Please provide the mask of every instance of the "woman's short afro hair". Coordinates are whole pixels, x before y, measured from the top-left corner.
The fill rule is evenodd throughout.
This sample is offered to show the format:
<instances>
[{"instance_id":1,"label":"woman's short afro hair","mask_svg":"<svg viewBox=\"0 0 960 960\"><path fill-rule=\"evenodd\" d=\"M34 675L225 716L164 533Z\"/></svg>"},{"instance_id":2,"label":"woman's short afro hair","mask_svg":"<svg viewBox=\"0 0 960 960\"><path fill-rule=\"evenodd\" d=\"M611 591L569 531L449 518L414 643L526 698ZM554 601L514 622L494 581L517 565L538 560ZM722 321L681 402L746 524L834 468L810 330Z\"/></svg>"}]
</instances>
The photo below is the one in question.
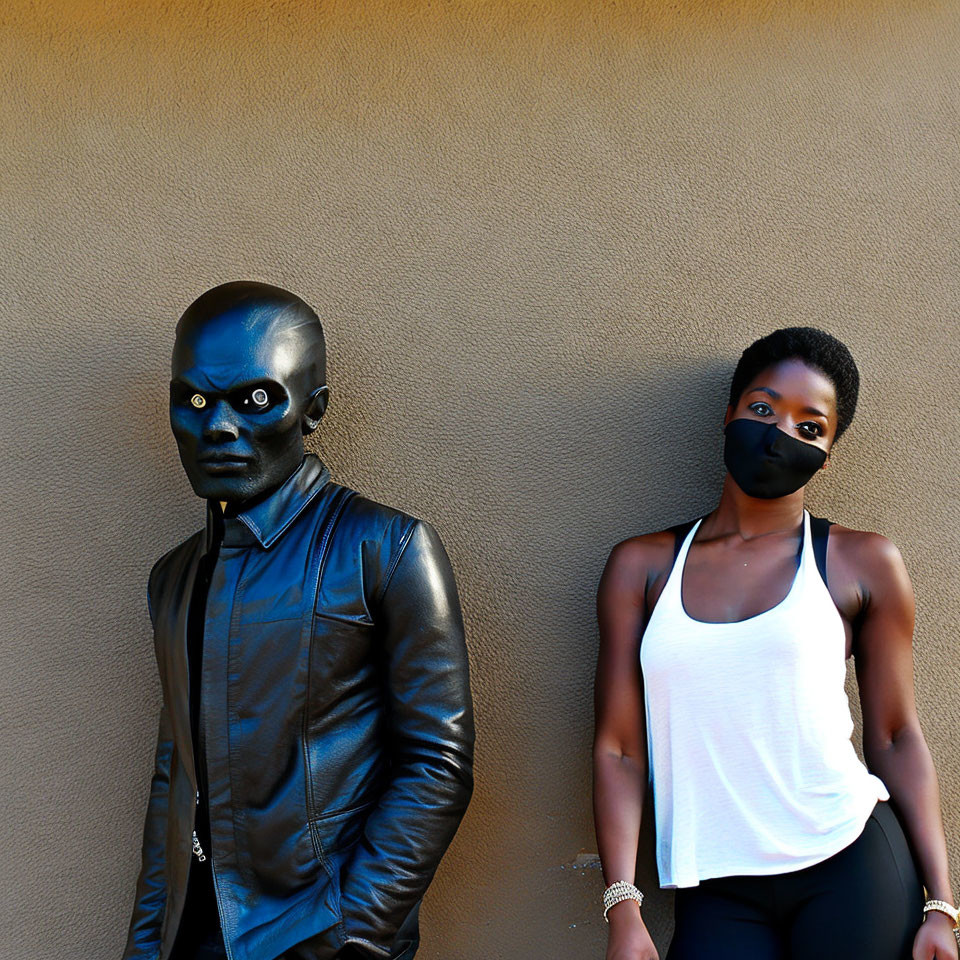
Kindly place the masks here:
<instances>
[{"instance_id":1,"label":"woman's short afro hair","mask_svg":"<svg viewBox=\"0 0 960 960\"><path fill-rule=\"evenodd\" d=\"M859 389L859 370L847 346L830 334L818 328L806 326L779 328L757 340L744 350L737 364L730 387L730 405L736 406L746 386L763 370L784 360L797 358L818 369L832 381L836 389L838 422L835 440L846 430L853 418L857 402Z\"/></svg>"}]
</instances>

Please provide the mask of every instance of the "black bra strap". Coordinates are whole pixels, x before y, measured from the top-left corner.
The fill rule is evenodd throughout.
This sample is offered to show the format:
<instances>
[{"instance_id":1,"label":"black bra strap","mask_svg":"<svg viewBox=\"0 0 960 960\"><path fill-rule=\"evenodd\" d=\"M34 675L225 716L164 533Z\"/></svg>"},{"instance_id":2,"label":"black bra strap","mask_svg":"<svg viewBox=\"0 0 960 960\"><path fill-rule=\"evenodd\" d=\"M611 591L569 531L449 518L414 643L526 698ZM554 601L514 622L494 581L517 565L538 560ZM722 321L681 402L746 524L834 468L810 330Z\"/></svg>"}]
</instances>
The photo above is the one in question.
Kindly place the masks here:
<instances>
[{"instance_id":1,"label":"black bra strap","mask_svg":"<svg viewBox=\"0 0 960 960\"><path fill-rule=\"evenodd\" d=\"M818 570L825 585L827 584L826 563L827 544L829 533L829 527L834 522L827 519L810 515L810 523L814 554Z\"/></svg>"},{"instance_id":2,"label":"black bra strap","mask_svg":"<svg viewBox=\"0 0 960 960\"><path fill-rule=\"evenodd\" d=\"M700 518L695 518L690 520L676 524L668 528L670 530L674 532L675 537L673 557L673 562L675 563L683 542L687 534L691 528Z\"/></svg>"}]
</instances>

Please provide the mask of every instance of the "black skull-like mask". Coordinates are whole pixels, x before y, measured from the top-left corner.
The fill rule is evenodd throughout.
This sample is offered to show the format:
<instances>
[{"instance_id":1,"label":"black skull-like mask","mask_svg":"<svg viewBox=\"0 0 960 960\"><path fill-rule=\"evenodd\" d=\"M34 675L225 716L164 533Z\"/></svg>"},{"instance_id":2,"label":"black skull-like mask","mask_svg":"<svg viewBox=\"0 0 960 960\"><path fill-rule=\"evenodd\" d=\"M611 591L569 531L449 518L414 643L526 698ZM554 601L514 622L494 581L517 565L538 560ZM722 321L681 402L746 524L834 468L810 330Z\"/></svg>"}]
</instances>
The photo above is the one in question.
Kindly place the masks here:
<instances>
[{"instance_id":1,"label":"black skull-like mask","mask_svg":"<svg viewBox=\"0 0 960 960\"><path fill-rule=\"evenodd\" d=\"M299 466L304 454L303 436L316 428L326 408L325 353L321 323L314 312L294 294L265 284L244 281L225 284L205 293L188 308L178 323L171 368L170 421L184 469L197 496L237 504L265 494L280 485Z\"/></svg>"}]
</instances>

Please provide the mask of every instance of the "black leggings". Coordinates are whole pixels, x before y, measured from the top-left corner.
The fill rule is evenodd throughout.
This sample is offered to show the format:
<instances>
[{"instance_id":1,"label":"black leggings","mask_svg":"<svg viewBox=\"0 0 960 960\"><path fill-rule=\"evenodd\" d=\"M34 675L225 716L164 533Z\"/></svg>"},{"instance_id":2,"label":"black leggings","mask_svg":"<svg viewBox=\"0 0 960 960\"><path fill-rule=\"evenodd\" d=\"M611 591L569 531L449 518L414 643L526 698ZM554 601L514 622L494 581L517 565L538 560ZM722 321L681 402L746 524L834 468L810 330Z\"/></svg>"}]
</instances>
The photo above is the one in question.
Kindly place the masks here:
<instances>
[{"instance_id":1,"label":"black leggings","mask_svg":"<svg viewBox=\"0 0 960 960\"><path fill-rule=\"evenodd\" d=\"M902 827L889 802L879 800L857 839L831 857L799 870L773 875L740 875L705 879L697 886L676 889L675 932L665 960L849 960L856 957L872 960L910 960L913 940L923 918L924 891Z\"/></svg>"}]
</instances>

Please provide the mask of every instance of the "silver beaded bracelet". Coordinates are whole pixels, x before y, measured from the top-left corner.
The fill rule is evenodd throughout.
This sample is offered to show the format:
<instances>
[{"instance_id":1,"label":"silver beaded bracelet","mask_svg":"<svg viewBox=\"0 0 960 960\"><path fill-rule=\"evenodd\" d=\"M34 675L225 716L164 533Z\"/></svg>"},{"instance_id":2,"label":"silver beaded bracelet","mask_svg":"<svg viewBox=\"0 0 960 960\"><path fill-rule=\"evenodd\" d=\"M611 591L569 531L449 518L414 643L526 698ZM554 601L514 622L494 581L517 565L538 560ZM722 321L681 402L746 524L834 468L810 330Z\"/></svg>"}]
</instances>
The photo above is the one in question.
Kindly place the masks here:
<instances>
[{"instance_id":1,"label":"silver beaded bracelet","mask_svg":"<svg viewBox=\"0 0 960 960\"><path fill-rule=\"evenodd\" d=\"M604 914L604 920L609 923L607 913L614 905L628 899L636 900L637 904L642 906L643 895L641 891L631 883L623 880L618 880L609 885L603 893Z\"/></svg>"}]
</instances>

